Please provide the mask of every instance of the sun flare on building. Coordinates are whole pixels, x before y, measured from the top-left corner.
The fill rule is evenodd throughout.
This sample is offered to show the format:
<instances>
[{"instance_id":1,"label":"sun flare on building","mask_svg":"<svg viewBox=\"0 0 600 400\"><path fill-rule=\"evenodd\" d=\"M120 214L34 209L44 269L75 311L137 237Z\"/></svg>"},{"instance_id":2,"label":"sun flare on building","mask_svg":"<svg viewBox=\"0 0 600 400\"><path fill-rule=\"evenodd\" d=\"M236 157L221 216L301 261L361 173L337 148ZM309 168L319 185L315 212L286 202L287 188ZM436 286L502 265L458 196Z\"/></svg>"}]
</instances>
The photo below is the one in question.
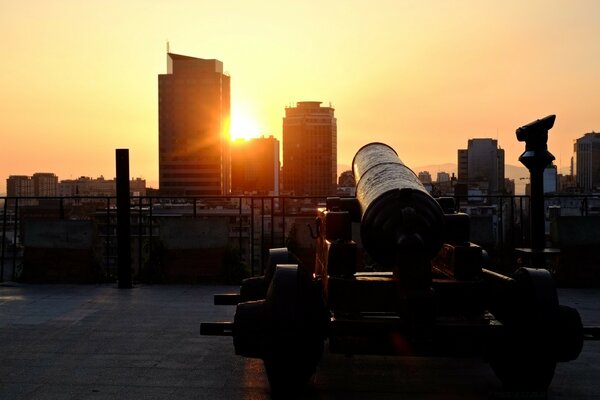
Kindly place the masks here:
<instances>
[{"instance_id":1,"label":"sun flare on building","mask_svg":"<svg viewBox=\"0 0 600 400\"><path fill-rule=\"evenodd\" d=\"M232 109L230 125L230 137L232 141L241 140L239 139L247 140L259 137L261 133L261 128L257 121L249 113L244 110Z\"/></svg>"}]
</instances>

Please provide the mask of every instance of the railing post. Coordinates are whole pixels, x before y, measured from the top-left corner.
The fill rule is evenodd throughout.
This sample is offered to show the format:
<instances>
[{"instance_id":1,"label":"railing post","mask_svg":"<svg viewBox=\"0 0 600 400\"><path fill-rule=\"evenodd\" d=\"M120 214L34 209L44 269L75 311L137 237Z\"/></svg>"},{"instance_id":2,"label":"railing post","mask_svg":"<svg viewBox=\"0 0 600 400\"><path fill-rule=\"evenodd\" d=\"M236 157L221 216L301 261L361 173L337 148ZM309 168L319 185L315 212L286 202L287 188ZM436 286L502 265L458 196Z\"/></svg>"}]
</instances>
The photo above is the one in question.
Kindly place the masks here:
<instances>
[{"instance_id":1,"label":"railing post","mask_svg":"<svg viewBox=\"0 0 600 400\"><path fill-rule=\"evenodd\" d=\"M130 236L131 232L130 225L131 224L130 217L129 164L129 154L128 149L116 149L116 169L117 215L117 248L118 288L132 288L131 275L131 249Z\"/></svg>"},{"instance_id":2,"label":"railing post","mask_svg":"<svg viewBox=\"0 0 600 400\"><path fill-rule=\"evenodd\" d=\"M254 198L252 195L250 199L251 199L250 222L250 229L249 233L250 247L251 272L251 275L254 276L255 269L254 266L255 265L254 260Z\"/></svg>"},{"instance_id":3,"label":"railing post","mask_svg":"<svg viewBox=\"0 0 600 400\"><path fill-rule=\"evenodd\" d=\"M264 227L264 202L265 198L261 196L261 227L260 248L260 254L259 258L261 267L264 263L263 260L265 255L264 242L264 234L265 236Z\"/></svg>"},{"instance_id":4,"label":"railing post","mask_svg":"<svg viewBox=\"0 0 600 400\"><path fill-rule=\"evenodd\" d=\"M515 224L515 215L514 211L515 207L515 203L514 194L512 195L510 199L510 221L511 241L511 247L514 251L515 245L515 236L514 238L515 232L515 228L514 230Z\"/></svg>"},{"instance_id":5,"label":"railing post","mask_svg":"<svg viewBox=\"0 0 600 400\"><path fill-rule=\"evenodd\" d=\"M271 211L270 209L271 215L271 228L270 247L271 248L273 247L275 230L275 223L274 204L274 197L271 197L271 205L270 203Z\"/></svg>"},{"instance_id":6,"label":"railing post","mask_svg":"<svg viewBox=\"0 0 600 400\"><path fill-rule=\"evenodd\" d=\"M285 247L286 245L285 234L285 197L282 197L281 200L282 208L281 206L282 224L282 247Z\"/></svg>"},{"instance_id":7,"label":"railing post","mask_svg":"<svg viewBox=\"0 0 600 400\"><path fill-rule=\"evenodd\" d=\"M143 249L142 245L143 237L143 226L142 222L143 218L143 200L141 194L138 199L139 212L138 213L138 272L141 272L143 265L142 261Z\"/></svg>"},{"instance_id":8,"label":"railing post","mask_svg":"<svg viewBox=\"0 0 600 400\"><path fill-rule=\"evenodd\" d=\"M105 256L106 274L107 282L110 278L110 253L111 255L110 248L110 240L111 232L110 228L111 224L110 217L110 197L106 197L106 212L105 235Z\"/></svg>"},{"instance_id":9,"label":"railing post","mask_svg":"<svg viewBox=\"0 0 600 400\"><path fill-rule=\"evenodd\" d=\"M238 241L240 256L241 257L244 255L243 250L243 244L242 231L243 227L242 222L242 196L238 197ZM251 271L253 271L253 266L251 260Z\"/></svg>"},{"instance_id":10,"label":"railing post","mask_svg":"<svg viewBox=\"0 0 600 400\"><path fill-rule=\"evenodd\" d=\"M152 259L153 255L153 247L154 243L153 236L153 202L152 197L148 197L149 207L149 222L148 220L149 226L149 246L148 253L149 259Z\"/></svg>"},{"instance_id":11,"label":"railing post","mask_svg":"<svg viewBox=\"0 0 600 400\"><path fill-rule=\"evenodd\" d=\"M12 280L15 281L16 279L16 268L17 246L17 230L19 226L18 219L19 221L19 199L17 196L15 200L14 224L13 225L13 244L12 267Z\"/></svg>"},{"instance_id":12,"label":"railing post","mask_svg":"<svg viewBox=\"0 0 600 400\"><path fill-rule=\"evenodd\" d=\"M3 209L2 232L2 239L0 257L1 266L0 267L0 282L4 282L4 271L5 253L6 231L7 208L8 199L5 196L4 200Z\"/></svg>"}]
</instances>

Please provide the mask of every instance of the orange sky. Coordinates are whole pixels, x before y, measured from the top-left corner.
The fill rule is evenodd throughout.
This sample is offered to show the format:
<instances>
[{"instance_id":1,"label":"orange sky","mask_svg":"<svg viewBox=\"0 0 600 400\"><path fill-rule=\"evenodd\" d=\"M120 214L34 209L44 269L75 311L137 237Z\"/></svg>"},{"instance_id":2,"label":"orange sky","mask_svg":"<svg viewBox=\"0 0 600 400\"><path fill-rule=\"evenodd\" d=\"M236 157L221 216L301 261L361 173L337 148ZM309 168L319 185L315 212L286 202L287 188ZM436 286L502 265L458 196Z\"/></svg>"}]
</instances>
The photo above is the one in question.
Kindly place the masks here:
<instances>
[{"instance_id":1,"label":"orange sky","mask_svg":"<svg viewBox=\"0 0 600 400\"><path fill-rule=\"evenodd\" d=\"M131 176L142 177L155 187L157 179L157 75L166 72L166 43L168 39L172 52L203 58L218 58L232 77L232 124L236 126L255 125L251 130L280 138L285 106L302 100L317 100L334 105L338 122L338 163L349 164L356 150L370 140L390 143L409 167L456 162L456 149L465 147L469 137L495 137L506 151L506 162L514 165L524 146L516 141L514 131L519 126L549 114L557 114L556 126L550 133L549 147L561 167L568 166L574 138L600 127L600 30L598 1L405 1L401 0L341 1L179 1L136 0L122 1L35 0L27 1L0 0L0 35L4 54L0 66L0 192L8 175L54 172L62 179L90 176L115 177L114 148L130 148Z\"/></svg>"}]
</instances>

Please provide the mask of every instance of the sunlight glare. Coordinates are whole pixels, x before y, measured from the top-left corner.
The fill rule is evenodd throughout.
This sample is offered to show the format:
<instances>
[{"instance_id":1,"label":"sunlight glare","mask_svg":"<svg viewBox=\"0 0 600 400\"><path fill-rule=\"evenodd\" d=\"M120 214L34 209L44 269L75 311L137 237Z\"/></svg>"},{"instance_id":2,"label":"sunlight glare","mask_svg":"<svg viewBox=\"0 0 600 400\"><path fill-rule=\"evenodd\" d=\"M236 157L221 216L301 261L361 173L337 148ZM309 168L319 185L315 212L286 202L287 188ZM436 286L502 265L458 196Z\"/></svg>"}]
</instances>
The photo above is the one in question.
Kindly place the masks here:
<instances>
[{"instance_id":1,"label":"sunlight glare","mask_svg":"<svg viewBox=\"0 0 600 400\"><path fill-rule=\"evenodd\" d=\"M255 119L251 117L246 113L242 111L236 111L232 110L231 117L231 121L230 132L231 140L234 141L241 139L245 139L246 140L259 137L261 129Z\"/></svg>"}]
</instances>

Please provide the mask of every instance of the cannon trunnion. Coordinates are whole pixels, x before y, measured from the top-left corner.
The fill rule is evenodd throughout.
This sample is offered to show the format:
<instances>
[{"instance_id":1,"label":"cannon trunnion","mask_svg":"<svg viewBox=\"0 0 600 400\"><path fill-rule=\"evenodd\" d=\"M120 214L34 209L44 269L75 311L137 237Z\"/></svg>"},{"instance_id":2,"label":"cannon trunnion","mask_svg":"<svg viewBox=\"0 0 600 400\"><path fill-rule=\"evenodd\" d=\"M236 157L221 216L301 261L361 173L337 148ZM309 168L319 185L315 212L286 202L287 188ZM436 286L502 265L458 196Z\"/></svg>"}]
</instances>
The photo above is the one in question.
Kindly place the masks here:
<instances>
[{"instance_id":1,"label":"cannon trunnion","mask_svg":"<svg viewBox=\"0 0 600 400\"><path fill-rule=\"evenodd\" d=\"M453 199L433 199L411 170L402 163L393 148L381 143L371 143L361 148L353 159L353 170L357 184L356 198L329 198L326 207L319 209L316 221L316 258L313 275L305 270L287 249L272 249L265 275L243 281L239 295L214 297L217 304L238 304L234 323L202 323L201 334L233 335L236 354L263 359L273 391L293 390L307 381L316 369L326 339L331 352L347 354L369 354L466 357L481 357L488 361L506 389L522 391L545 390L551 382L557 362L578 358L583 342L583 327L576 309L559 305L553 278L547 270L521 268L509 277L484 268L485 251L469 240L469 217L454 210ZM360 238L354 235L360 223Z\"/></svg>"}]
</instances>

